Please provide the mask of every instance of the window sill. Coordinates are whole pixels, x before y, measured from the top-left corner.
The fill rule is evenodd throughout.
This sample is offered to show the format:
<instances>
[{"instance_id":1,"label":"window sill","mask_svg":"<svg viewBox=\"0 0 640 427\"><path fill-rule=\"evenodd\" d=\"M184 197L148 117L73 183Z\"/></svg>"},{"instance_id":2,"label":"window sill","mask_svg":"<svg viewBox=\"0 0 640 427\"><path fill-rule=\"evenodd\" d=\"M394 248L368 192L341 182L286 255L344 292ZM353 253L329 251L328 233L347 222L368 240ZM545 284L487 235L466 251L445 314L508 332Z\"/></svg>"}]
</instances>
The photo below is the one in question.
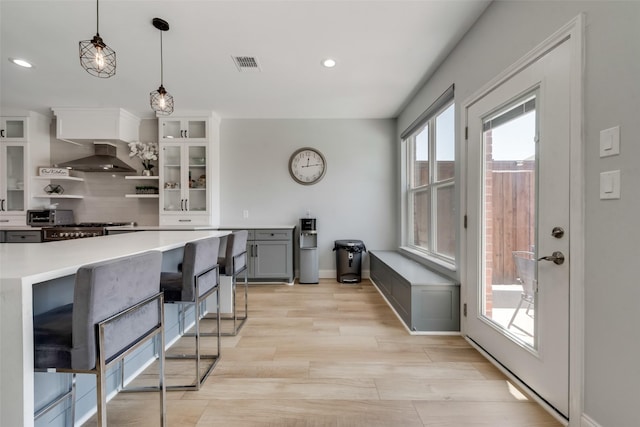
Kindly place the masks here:
<instances>
[{"instance_id":1,"label":"window sill","mask_svg":"<svg viewBox=\"0 0 640 427\"><path fill-rule=\"evenodd\" d=\"M453 279L457 279L457 270L456 266L439 258L433 257L409 247L403 246L399 248L400 252L410 258L424 265L429 268L439 272Z\"/></svg>"}]
</instances>

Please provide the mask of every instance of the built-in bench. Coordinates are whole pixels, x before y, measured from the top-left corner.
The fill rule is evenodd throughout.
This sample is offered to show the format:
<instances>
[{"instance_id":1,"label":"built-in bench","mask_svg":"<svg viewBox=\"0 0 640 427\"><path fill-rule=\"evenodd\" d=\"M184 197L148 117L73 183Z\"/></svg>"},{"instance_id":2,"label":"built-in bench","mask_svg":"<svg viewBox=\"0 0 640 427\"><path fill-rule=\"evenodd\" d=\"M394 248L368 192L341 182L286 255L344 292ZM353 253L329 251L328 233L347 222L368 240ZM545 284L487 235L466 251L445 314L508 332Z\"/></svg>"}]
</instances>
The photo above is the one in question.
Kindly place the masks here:
<instances>
[{"instance_id":1,"label":"built-in bench","mask_svg":"<svg viewBox=\"0 0 640 427\"><path fill-rule=\"evenodd\" d=\"M374 250L369 252L370 262L370 278L375 285L411 331L446 332L456 332L460 330L460 285L455 281L432 271L423 265L403 255L397 251L388 251Z\"/></svg>"}]
</instances>

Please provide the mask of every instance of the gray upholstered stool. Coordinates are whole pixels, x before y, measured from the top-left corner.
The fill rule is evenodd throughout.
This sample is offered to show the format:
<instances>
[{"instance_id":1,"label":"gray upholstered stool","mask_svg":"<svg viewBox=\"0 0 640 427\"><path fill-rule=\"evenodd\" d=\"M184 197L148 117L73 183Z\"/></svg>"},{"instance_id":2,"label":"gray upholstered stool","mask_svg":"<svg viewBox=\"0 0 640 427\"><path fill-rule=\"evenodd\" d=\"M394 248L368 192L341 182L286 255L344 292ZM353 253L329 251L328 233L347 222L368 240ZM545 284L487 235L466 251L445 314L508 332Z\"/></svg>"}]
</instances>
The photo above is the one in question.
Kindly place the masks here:
<instances>
[{"instance_id":1,"label":"gray upholstered stool","mask_svg":"<svg viewBox=\"0 0 640 427\"><path fill-rule=\"evenodd\" d=\"M73 303L34 316L34 370L39 371L70 373L84 373L96 375L97 391L97 416L98 426L107 426L106 400L107 392L105 381L107 370L143 344L157 336L160 342L159 365L160 425L166 426L164 370L164 330L163 295L158 290L162 258L161 252L153 251L137 255L88 265L81 267L76 274ZM74 411L74 384L72 384L72 419Z\"/></svg>"},{"instance_id":2,"label":"gray upholstered stool","mask_svg":"<svg viewBox=\"0 0 640 427\"><path fill-rule=\"evenodd\" d=\"M160 287L165 296L165 303L172 303L184 305L193 305L195 309L195 323L194 327L195 345L195 354L166 355L167 359L195 359L195 382L187 385L178 385L166 386L170 390L198 390L218 362L221 355L220 324L218 319L217 348L217 354L202 354L200 347L200 338L205 335L200 333L201 309L205 300L215 293L216 297L216 314L219 318L220 311L219 278L219 270L217 262L220 238L212 237L187 243L184 250L181 272L162 272L160 280ZM210 360L210 364L201 376L200 364L203 359Z\"/></svg>"},{"instance_id":3,"label":"gray upholstered stool","mask_svg":"<svg viewBox=\"0 0 640 427\"><path fill-rule=\"evenodd\" d=\"M222 335L227 336L235 336L245 323L248 317L248 282L247 259L247 254L246 250L248 234L248 230L240 230L234 232L227 237L227 245L224 257L218 257L218 263L220 266L220 274L226 275L231 277L232 285L232 310L233 330L230 332L223 332ZM236 292L237 276L244 271L244 310L242 315L238 316L236 301Z\"/></svg>"}]
</instances>

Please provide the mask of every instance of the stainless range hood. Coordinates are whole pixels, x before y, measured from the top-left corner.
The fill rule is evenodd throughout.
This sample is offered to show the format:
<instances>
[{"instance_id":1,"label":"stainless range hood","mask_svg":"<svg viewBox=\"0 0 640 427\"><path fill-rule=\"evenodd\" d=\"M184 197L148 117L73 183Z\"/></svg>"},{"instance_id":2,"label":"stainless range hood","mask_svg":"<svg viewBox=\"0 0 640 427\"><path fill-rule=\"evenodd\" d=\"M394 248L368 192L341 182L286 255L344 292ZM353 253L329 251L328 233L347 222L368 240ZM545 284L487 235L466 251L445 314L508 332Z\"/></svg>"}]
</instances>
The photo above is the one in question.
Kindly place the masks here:
<instances>
[{"instance_id":1,"label":"stainless range hood","mask_svg":"<svg viewBox=\"0 0 640 427\"><path fill-rule=\"evenodd\" d=\"M117 148L114 144L101 142L94 143L95 149L95 154L91 156L86 157L58 164L57 166L74 170L86 172L135 172L136 170L123 161L116 157Z\"/></svg>"}]
</instances>

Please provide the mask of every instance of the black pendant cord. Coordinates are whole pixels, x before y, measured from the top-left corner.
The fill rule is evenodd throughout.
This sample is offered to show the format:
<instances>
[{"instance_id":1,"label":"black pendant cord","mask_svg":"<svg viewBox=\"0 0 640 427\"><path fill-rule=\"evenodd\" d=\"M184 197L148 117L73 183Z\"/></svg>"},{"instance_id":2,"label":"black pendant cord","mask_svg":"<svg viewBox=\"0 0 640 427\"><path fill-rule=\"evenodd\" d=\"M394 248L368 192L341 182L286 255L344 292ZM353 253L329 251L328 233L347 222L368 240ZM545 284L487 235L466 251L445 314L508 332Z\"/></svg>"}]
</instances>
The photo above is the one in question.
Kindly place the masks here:
<instances>
[{"instance_id":1,"label":"black pendant cord","mask_svg":"<svg viewBox=\"0 0 640 427\"><path fill-rule=\"evenodd\" d=\"M163 44L162 31L160 31L160 36L161 54L161 86L163 86Z\"/></svg>"},{"instance_id":2,"label":"black pendant cord","mask_svg":"<svg viewBox=\"0 0 640 427\"><path fill-rule=\"evenodd\" d=\"M99 35L99 0L96 0L96 34Z\"/></svg>"}]
</instances>

